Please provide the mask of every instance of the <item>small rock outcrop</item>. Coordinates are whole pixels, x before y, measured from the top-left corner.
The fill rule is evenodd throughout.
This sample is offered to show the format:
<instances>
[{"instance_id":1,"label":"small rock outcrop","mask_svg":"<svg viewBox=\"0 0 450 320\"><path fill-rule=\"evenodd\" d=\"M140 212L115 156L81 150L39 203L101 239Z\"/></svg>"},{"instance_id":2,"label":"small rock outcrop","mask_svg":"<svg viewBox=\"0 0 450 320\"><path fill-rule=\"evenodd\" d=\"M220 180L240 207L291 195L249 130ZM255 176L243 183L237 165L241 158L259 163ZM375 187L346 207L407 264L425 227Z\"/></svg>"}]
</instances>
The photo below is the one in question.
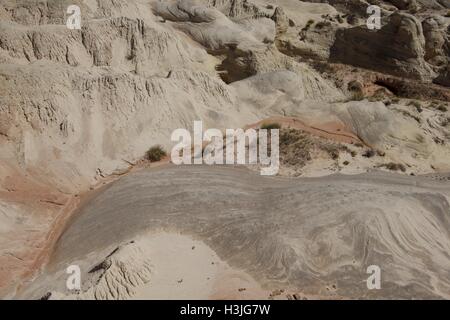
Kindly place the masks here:
<instances>
[{"instance_id":1,"label":"small rock outcrop","mask_svg":"<svg viewBox=\"0 0 450 320\"><path fill-rule=\"evenodd\" d=\"M389 18L387 23L378 31L372 31L363 26L339 30L336 35L336 39L331 51L331 60L396 75L402 77L410 77L422 80L429 80L437 76L425 59L426 51L426 42L421 23L417 18L409 14L403 13L394 13Z\"/></svg>"}]
</instances>

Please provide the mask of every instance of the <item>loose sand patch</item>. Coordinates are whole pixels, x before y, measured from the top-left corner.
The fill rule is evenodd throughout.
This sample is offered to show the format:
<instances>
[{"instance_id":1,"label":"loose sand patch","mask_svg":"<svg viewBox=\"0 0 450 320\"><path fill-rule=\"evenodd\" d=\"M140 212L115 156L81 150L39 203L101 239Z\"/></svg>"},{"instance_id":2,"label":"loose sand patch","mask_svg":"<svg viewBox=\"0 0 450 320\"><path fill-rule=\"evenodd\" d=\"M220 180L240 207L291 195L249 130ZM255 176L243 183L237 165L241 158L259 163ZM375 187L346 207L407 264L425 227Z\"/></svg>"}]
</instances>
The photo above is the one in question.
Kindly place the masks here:
<instances>
[{"instance_id":1,"label":"loose sand patch","mask_svg":"<svg viewBox=\"0 0 450 320\"><path fill-rule=\"evenodd\" d=\"M154 268L154 272L149 283L137 289L136 295L131 298L136 299L255 299L266 299L271 292L263 290L259 284L250 276L243 271L231 268L227 263L220 259L214 251L203 242L195 240L185 235L168 233L160 233L145 237L137 241L138 245L145 247Z\"/></svg>"}]
</instances>

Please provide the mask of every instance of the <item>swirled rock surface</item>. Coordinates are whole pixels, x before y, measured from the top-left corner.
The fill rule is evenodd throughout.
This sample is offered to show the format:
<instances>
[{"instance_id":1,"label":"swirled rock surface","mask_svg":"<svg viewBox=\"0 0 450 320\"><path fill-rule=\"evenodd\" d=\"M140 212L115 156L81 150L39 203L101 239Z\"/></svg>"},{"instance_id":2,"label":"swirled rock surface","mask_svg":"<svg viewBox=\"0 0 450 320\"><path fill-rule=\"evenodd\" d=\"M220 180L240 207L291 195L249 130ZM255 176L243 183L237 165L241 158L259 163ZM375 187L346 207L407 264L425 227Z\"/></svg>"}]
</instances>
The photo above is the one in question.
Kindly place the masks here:
<instances>
[{"instance_id":1,"label":"swirled rock surface","mask_svg":"<svg viewBox=\"0 0 450 320\"><path fill-rule=\"evenodd\" d=\"M450 255L450 211L448 182L440 182L428 178L376 173L353 176L336 175L321 178L297 179L263 177L244 168L200 166L178 166L139 171L116 182L83 207L59 239L47 270L34 283L35 288L28 293L37 298L48 292L61 290L65 293L65 267L77 263L84 266L83 279L87 272L103 261L107 253L143 234L154 234L162 231L188 235L207 244L222 260L254 277L264 289L287 289L309 295L351 298L449 298L450 290L449 273ZM372 264L381 268L381 290L367 290L367 268ZM141 256L151 263L152 254ZM152 273L147 278L151 285ZM146 275L137 269L137 275ZM169 241L164 247L171 248Z\"/></svg>"}]
</instances>

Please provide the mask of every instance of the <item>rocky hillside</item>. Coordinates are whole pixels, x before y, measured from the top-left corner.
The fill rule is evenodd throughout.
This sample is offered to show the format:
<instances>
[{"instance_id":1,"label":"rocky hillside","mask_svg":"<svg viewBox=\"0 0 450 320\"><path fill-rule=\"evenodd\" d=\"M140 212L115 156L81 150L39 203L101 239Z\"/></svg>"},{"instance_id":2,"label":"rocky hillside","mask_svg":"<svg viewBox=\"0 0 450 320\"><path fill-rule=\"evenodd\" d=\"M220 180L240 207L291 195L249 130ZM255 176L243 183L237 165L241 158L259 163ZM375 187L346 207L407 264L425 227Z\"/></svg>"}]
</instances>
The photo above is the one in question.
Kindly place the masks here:
<instances>
[{"instance_id":1,"label":"rocky hillside","mask_svg":"<svg viewBox=\"0 0 450 320\"><path fill-rule=\"evenodd\" d=\"M450 0L345 1L249 0L60 0L2 0L0 7L0 263L0 296L11 296L45 261L53 240L59 235L54 229L64 224L65 214L78 204L80 195L112 176L121 174L139 161L151 145L159 144L168 149L172 146L170 135L175 128L192 128L194 120L202 120L205 126L222 129L243 127L270 119L286 129L300 131L288 135L282 146L282 175L311 176L333 173L359 173L374 169L400 172L411 175L443 173L450 170ZM74 3L81 8L82 26L79 31L66 28L67 7ZM369 30L366 25L367 8L371 3L381 7L381 25L379 30ZM306 140L309 152L305 158L298 150L305 146ZM352 139L342 139L343 133Z\"/></svg>"}]
</instances>

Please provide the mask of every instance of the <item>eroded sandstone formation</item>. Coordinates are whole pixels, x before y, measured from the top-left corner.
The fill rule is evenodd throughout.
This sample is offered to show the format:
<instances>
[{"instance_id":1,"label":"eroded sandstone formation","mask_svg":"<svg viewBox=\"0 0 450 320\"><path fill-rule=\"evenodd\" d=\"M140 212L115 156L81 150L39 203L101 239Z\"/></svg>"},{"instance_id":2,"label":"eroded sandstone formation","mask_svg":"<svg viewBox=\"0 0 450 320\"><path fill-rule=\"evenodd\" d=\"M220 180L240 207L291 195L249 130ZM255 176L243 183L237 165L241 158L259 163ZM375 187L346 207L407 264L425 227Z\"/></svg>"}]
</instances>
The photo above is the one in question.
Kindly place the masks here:
<instances>
[{"instance_id":1,"label":"eroded sandstone formation","mask_svg":"<svg viewBox=\"0 0 450 320\"><path fill-rule=\"evenodd\" d=\"M79 195L136 165L149 147L158 144L169 150L172 145L170 134L176 128L191 128L194 120L202 120L206 127L223 129L243 127L268 119L275 119L286 128L304 130L296 137L307 137L309 143L320 144L320 148L311 148L312 156L294 161L299 154L297 148L286 148L287 166L279 172L286 175L320 175L338 172L357 173L383 168L405 168L404 174L438 174L450 170L449 55L449 0L390 1L204 0L94 0L59 1L53 0L25 1L5 0L0 5L0 211L0 296L12 297L22 289L22 283L38 270L47 259L68 215L79 202ZM79 31L66 28L67 7L74 4L81 8L83 26ZM371 4L379 5L382 13L380 30L367 30L367 6ZM331 139L339 152L318 153L314 151L330 145L319 139ZM350 140L342 140L342 134L350 136Z\"/></svg>"}]
</instances>

